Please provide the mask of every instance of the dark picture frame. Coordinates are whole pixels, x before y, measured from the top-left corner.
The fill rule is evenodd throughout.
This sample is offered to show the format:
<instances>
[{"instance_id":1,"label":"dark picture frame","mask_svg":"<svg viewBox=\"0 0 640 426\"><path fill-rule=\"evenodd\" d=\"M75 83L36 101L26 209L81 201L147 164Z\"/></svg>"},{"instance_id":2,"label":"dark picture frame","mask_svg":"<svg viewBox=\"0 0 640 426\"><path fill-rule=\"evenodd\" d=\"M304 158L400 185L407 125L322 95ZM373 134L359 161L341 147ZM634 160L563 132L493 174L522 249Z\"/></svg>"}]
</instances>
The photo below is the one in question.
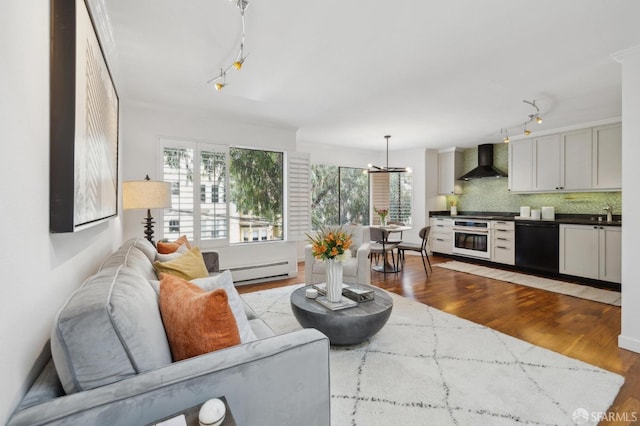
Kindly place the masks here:
<instances>
[{"instance_id":1,"label":"dark picture frame","mask_svg":"<svg viewBox=\"0 0 640 426\"><path fill-rule=\"evenodd\" d=\"M87 5L84 0L51 0L50 115L50 231L54 233L74 232L117 216L118 201L119 98Z\"/></svg>"}]
</instances>

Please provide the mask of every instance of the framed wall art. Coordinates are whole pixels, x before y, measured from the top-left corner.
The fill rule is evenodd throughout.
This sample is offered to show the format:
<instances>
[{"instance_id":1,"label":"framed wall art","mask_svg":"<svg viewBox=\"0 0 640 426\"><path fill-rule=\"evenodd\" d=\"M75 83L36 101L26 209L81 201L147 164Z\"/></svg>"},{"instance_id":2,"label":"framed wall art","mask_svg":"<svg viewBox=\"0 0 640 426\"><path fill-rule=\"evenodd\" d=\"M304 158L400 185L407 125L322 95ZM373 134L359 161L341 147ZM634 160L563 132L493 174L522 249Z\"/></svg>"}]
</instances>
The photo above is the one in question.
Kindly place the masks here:
<instances>
[{"instance_id":1,"label":"framed wall art","mask_svg":"<svg viewBox=\"0 0 640 426\"><path fill-rule=\"evenodd\" d=\"M87 6L84 0L51 0L51 59L50 104L50 231L56 233L77 231L106 220L117 215L118 185L118 127L119 99Z\"/></svg>"}]
</instances>

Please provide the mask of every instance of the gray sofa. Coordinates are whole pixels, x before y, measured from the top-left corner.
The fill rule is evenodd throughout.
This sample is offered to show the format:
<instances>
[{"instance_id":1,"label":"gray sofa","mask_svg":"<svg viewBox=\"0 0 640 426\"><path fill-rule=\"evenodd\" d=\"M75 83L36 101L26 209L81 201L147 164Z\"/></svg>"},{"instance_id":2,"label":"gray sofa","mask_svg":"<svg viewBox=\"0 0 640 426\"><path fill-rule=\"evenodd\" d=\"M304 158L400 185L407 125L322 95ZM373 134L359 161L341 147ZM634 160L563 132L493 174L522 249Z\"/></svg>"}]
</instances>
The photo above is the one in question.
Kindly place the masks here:
<instances>
[{"instance_id":1,"label":"gray sofa","mask_svg":"<svg viewBox=\"0 0 640 426\"><path fill-rule=\"evenodd\" d=\"M152 263L157 254L154 247L143 238L128 241L106 260L98 272L84 282L61 309L53 327L51 345L52 358L46 364L10 419L7 425L107 425L146 425L196 406L211 398L224 396L238 425L330 425L329 361L329 341L323 334L313 329L308 329L277 335L243 302L246 315L256 339L234 346L178 362L172 361L158 306L158 295L151 284L156 278Z\"/></svg>"}]
</instances>

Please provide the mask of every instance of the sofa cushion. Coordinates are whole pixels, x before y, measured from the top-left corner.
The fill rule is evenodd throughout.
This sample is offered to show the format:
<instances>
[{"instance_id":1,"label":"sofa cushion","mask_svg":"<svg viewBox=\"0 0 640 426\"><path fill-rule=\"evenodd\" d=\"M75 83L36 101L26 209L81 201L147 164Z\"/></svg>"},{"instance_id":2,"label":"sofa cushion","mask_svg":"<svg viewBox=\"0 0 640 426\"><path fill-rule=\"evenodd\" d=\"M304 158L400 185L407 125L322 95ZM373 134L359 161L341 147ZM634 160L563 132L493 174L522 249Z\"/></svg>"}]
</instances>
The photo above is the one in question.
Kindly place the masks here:
<instances>
[{"instance_id":1,"label":"sofa cushion","mask_svg":"<svg viewBox=\"0 0 640 426\"><path fill-rule=\"evenodd\" d=\"M133 269L121 266L116 268L107 268L90 277L79 289L74 292L60 310L55 320L51 335L51 349L57 371L66 393L72 393L95 388L170 364L171 354L158 307L157 296L146 279Z\"/></svg>"},{"instance_id":2,"label":"sofa cushion","mask_svg":"<svg viewBox=\"0 0 640 426\"><path fill-rule=\"evenodd\" d=\"M130 245L128 246L123 246L105 260L99 270L103 270L109 268L116 268L122 265L133 269L137 271L148 280L157 278L152 262L150 261L145 253L136 247L136 245Z\"/></svg>"},{"instance_id":3,"label":"sofa cushion","mask_svg":"<svg viewBox=\"0 0 640 426\"><path fill-rule=\"evenodd\" d=\"M149 259L152 263L154 261L157 253L157 251L153 244L145 238L137 237L138 238L133 238L126 241L121 247L122 248L128 247L132 245L142 251Z\"/></svg>"},{"instance_id":4,"label":"sofa cushion","mask_svg":"<svg viewBox=\"0 0 640 426\"><path fill-rule=\"evenodd\" d=\"M221 288L225 290L227 294L229 304L236 320L242 343L250 342L257 339L249 322L245 308L245 304L234 285L230 270L226 270L215 276L204 278L195 279L190 281L206 291L210 291Z\"/></svg>"},{"instance_id":5,"label":"sofa cushion","mask_svg":"<svg viewBox=\"0 0 640 426\"><path fill-rule=\"evenodd\" d=\"M159 278L161 273L165 273L177 276L187 280L208 277L209 274L200 251L196 246L186 253L176 259L166 262L155 261L153 265Z\"/></svg>"},{"instance_id":6,"label":"sofa cushion","mask_svg":"<svg viewBox=\"0 0 640 426\"><path fill-rule=\"evenodd\" d=\"M227 295L224 289L218 289L208 292L193 284L178 277L162 273L160 283L160 308L164 324L174 361L178 361L242 343L240 337L234 315L229 305Z\"/></svg>"}]
</instances>

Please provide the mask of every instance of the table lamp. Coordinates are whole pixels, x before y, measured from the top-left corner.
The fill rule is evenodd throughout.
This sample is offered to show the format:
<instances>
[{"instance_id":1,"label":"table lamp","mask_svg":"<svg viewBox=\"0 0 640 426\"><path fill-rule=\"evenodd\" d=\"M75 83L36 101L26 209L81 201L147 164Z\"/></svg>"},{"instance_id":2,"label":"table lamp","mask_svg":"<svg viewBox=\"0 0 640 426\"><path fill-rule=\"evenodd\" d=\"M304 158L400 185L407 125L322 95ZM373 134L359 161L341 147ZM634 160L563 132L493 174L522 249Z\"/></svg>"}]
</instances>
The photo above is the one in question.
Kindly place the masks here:
<instances>
[{"instance_id":1,"label":"table lamp","mask_svg":"<svg viewBox=\"0 0 640 426\"><path fill-rule=\"evenodd\" d=\"M171 198L170 183L166 182L151 181L148 175L141 181L127 181L123 183L123 207L125 210L138 209L147 209L147 215L145 219L142 223L144 225L146 238L155 246L153 239L153 226L154 222L150 210L153 209L162 209L171 207Z\"/></svg>"}]
</instances>

